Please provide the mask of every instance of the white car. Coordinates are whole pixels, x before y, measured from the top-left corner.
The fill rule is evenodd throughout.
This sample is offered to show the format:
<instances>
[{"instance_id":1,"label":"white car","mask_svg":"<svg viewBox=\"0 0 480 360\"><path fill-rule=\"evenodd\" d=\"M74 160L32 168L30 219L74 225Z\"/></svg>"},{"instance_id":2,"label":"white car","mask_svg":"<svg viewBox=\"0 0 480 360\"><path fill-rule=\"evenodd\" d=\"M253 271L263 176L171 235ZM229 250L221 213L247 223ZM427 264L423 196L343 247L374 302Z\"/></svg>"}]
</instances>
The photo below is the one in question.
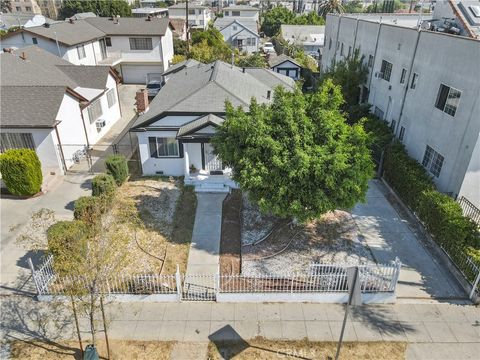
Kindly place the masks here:
<instances>
[{"instance_id":1,"label":"white car","mask_svg":"<svg viewBox=\"0 0 480 360\"><path fill-rule=\"evenodd\" d=\"M275 53L275 49L273 43L269 42L265 42L262 49L264 53Z\"/></svg>"},{"instance_id":2,"label":"white car","mask_svg":"<svg viewBox=\"0 0 480 360\"><path fill-rule=\"evenodd\" d=\"M160 80L153 80L149 82L146 87L147 91L149 97L153 97L157 95L160 90L162 86L162 85Z\"/></svg>"}]
</instances>

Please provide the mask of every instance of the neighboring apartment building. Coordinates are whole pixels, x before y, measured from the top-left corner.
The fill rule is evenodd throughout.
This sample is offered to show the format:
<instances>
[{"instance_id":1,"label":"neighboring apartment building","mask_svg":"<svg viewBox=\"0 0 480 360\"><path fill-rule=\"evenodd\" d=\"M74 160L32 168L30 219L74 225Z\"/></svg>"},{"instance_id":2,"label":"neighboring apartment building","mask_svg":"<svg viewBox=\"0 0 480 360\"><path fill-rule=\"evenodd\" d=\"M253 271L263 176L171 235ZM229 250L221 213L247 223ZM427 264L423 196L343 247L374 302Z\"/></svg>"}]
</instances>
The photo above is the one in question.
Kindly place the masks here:
<instances>
[{"instance_id":1,"label":"neighboring apartment building","mask_svg":"<svg viewBox=\"0 0 480 360\"><path fill-rule=\"evenodd\" d=\"M92 17L81 20L70 20L24 29L22 31L9 34L2 39L2 47L22 47L27 45L34 44L76 65L109 65L115 68L122 78L124 83L132 83L145 84L151 74L159 74L167 69L173 56L173 37L168 18L112 18Z\"/></svg>"},{"instance_id":2,"label":"neighboring apartment building","mask_svg":"<svg viewBox=\"0 0 480 360\"><path fill-rule=\"evenodd\" d=\"M220 31L223 36L224 40L232 46L248 53L258 52L260 41L260 37L258 33L258 22L253 18L242 18L224 17L222 18L217 18L214 23L214 27Z\"/></svg>"},{"instance_id":3,"label":"neighboring apartment building","mask_svg":"<svg viewBox=\"0 0 480 360\"><path fill-rule=\"evenodd\" d=\"M38 5L38 1L34 0L22 0L20 1L12 1L10 2L11 6L11 10L13 14L18 12L25 13L43 14L42 13L40 6Z\"/></svg>"},{"instance_id":4,"label":"neighboring apartment building","mask_svg":"<svg viewBox=\"0 0 480 360\"><path fill-rule=\"evenodd\" d=\"M188 9L188 26L191 28L195 28L206 29L208 26L208 24L213 18L211 10L207 7L200 5L193 4L189 4ZM186 20L186 3L181 3L172 6L168 8L169 16L170 19L181 19Z\"/></svg>"},{"instance_id":5,"label":"neighboring apartment building","mask_svg":"<svg viewBox=\"0 0 480 360\"><path fill-rule=\"evenodd\" d=\"M235 18L246 18L253 19L258 22L259 20L259 8L254 7L246 5L234 5L223 8L223 16L226 18L232 17Z\"/></svg>"},{"instance_id":6,"label":"neighboring apartment building","mask_svg":"<svg viewBox=\"0 0 480 360\"><path fill-rule=\"evenodd\" d=\"M425 30L421 27L429 28L435 15L426 15L421 19L425 22L418 27L420 16L387 14L379 15L331 15L327 16L325 45L321 69L326 70L333 62L348 58L357 48L363 56L369 70L368 80L363 87L360 101L372 104L372 112L389 123L398 139L404 143L409 154L425 167L441 191L456 197L464 196L480 208L480 75L480 41L473 38ZM480 28L472 27L470 31L477 32Z\"/></svg>"},{"instance_id":7,"label":"neighboring apartment building","mask_svg":"<svg viewBox=\"0 0 480 360\"><path fill-rule=\"evenodd\" d=\"M62 174L74 164L75 153L95 144L121 117L117 85L118 78L113 70L107 66L76 66L36 46L29 46L16 50L0 54L1 70L1 101L0 114L1 118L0 151L16 148L30 148L35 150L42 164L42 170L46 183L52 175Z\"/></svg>"},{"instance_id":8,"label":"neighboring apartment building","mask_svg":"<svg viewBox=\"0 0 480 360\"><path fill-rule=\"evenodd\" d=\"M41 9L42 14L48 17L53 19L57 19L59 15L63 0L37 0L37 3Z\"/></svg>"},{"instance_id":9,"label":"neighboring apartment building","mask_svg":"<svg viewBox=\"0 0 480 360\"><path fill-rule=\"evenodd\" d=\"M304 51L306 53L317 58L318 59L320 57L322 49L324 45L325 26L306 25L281 25L281 29L280 33L284 40L291 44L293 44L301 47Z\"/></svg>"}]
</instances>

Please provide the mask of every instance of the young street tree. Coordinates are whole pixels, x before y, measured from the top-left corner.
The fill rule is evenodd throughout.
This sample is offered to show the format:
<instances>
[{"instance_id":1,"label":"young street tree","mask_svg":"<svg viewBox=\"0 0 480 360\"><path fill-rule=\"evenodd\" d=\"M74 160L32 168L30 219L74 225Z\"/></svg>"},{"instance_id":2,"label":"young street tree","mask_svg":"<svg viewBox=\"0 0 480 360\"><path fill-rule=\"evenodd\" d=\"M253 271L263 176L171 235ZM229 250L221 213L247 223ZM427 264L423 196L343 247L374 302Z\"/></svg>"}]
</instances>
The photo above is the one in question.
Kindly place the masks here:
<instances>
[{"instance_id":1,"label":"young street tree","mask_svg":"<svg viewBox=\"0 0 480 360\"><path fill-rule=\"evenodd\" d=\"M331 80L326 80L317 92L311 95L304 95L299 91L289 92L277 87L272 105L259 104L253 99L248 112L233 107L230 103L226 104L226 119L213 139L215 149L224 163L233 168L233 178L260 207L263 212L269 212L277 216L305 221L318 217L322 214L339 208L344 209L353 207L358 201L364 200L369 180L373 173L373 165L368 147L369 137L360 124L351 126L346 123L340 108L344 101L339 86L334 85Z\"/></svg>"}]
</instances>

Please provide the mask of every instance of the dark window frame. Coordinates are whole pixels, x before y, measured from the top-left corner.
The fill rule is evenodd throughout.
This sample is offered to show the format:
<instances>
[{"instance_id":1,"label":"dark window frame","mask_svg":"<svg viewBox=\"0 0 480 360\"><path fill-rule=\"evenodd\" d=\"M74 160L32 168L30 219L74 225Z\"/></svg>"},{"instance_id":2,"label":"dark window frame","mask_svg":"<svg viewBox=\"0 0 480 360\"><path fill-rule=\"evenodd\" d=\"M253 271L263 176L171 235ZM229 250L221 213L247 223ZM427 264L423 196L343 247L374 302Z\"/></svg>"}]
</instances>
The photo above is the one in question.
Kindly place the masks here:
<instances>
[{"instance_id":1,"label":"dark window frame","mask_svg":"<svg viewBox=\"0 0 480 360\"><path fill-rule=\"evenodd\" d=\"M441 83L440 85L435 104L435 107L445 113L453 117L454 117L458 109L459 104L462 92L459 90L450 86Z\"/></svg>"},{"instance_id":2,"label":"dark window frame","mask_svg":"<svg viewBox=\"0 0 480 360\"><path fill-rule=\"evenodd\" d=\"M406 77L407 71L405 68L402 68L402 71L400 79L400 84L405 84Z\"/></svg>"},{"instance_id":3,"label":"dark window frame","mask_svg":"<svg viewBox=\"0 0 480 360\"><path fill-rule=\"evenodd\" d=\"M382 74L381 77L384 81L390 82L391 76L393 69L393 64L389 62L386 60L382 60L382 62L380 72Z\"/></svg>"},{"instance_id":4,"label":"dark window frame","mask_svg":"<svg viewBox=\"0 0 480 360\"><path fill-rule=\"evenodd\" d=\"M129 38L130 50L134 51L138 51L153 50L153 41L151 37L131 37ZM141 41L145 41L142 44Z\"/></svg>"}]
</instances>

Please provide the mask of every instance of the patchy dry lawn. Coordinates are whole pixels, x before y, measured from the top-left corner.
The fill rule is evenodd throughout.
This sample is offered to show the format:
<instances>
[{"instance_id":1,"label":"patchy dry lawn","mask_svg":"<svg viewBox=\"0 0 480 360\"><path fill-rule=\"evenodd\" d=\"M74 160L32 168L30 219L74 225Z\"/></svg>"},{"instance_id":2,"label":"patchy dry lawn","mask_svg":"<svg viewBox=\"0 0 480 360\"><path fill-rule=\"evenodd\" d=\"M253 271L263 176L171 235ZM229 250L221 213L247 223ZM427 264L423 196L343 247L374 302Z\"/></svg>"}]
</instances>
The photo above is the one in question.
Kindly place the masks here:
<instances>
[{"instance_id":1,"label":"patchy dry lawn","mask_svg":"<svg viewBox=\"0 0 480 360\"><path fill-rule=\"evenodd\" d=\"M36 360L62 360L66 359L70 360L82 358L77 342L47 343L38 341L22 341L18 340L10 343L11 355L11 360L21 360L25 359ZM175 342L134 341L130 341L110 340L111 360L149 360L153 359L166 360L170 358L170 354ZM97 348L101 359L107 359L107 354L106 347L104 341L99 341Z\"/></svg>"},{"instance_id":2,"label":"patchy dry lawn","mask_svg":"<svg viewBox=\"0 0 480 360\"><path fill-rule=\"evenodd\" d=\"M172 178L168 179L160 178L139 178L128 181L118 189L119 200L127 205L133 203L140 221L140 225L135 232L132 227L127 229L131 234L132 240L129 245L129 266L125 269L125 273L152 273L173 274L178 263L181 271L185 271L193 227L196 205L196 199L194 191L189 187L184 187L181 181Z\"/></svg>"},{"instance_id":3,"label":"patchy dry lawn","mask_svg":"<svg viewBox=\"0 0 480 360\"><path fill-rule=\"evenodd\" d=\"M336 351L337 343L333 342L284 341L272 341L261 339L257 339L250 341L236 342L214 343L209 343L209 359L213 360L230 359L238 360L277 359L333 359ZM398 342L345 342L342 347L340 357L343 360L361 360L359 359L380 360L386 359L393 360L405 359L406 344Z\"/></svg>"}]
</instances>

